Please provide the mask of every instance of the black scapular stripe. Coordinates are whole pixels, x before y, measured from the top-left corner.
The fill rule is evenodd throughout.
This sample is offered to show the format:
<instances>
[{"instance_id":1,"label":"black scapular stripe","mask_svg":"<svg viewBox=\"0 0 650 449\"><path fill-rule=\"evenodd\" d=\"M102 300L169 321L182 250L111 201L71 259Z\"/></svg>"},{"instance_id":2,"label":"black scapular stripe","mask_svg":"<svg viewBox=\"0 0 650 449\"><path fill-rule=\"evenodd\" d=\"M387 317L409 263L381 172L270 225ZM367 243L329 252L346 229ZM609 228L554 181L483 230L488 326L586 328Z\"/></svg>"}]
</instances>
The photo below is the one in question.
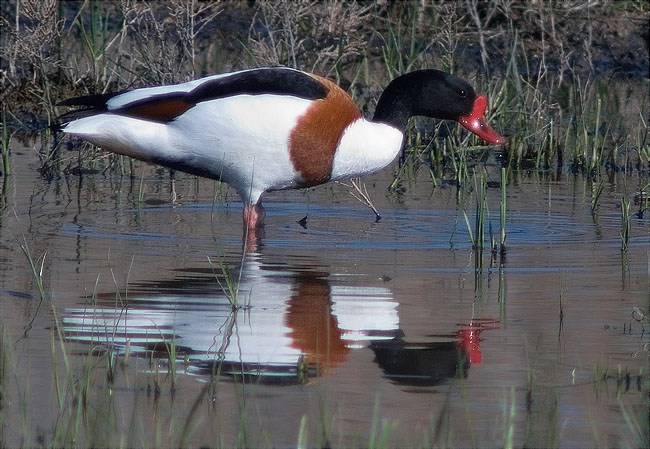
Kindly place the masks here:
<instances>
[{"instance_id":1,"label":"black scapular stripe","mask_svg":"<svg viewBox=\"0 0 650 449\"><path fill-rule=\"evenodd\" d=\"M293 96L310 100L325 98L329 90L318 80L306 73L286 68L269 68L252 70L235 75L214 79L202 84L190 92L184 99L194 103L236 95L252 95L269 94Z\"/></svg>"}]
</instances>

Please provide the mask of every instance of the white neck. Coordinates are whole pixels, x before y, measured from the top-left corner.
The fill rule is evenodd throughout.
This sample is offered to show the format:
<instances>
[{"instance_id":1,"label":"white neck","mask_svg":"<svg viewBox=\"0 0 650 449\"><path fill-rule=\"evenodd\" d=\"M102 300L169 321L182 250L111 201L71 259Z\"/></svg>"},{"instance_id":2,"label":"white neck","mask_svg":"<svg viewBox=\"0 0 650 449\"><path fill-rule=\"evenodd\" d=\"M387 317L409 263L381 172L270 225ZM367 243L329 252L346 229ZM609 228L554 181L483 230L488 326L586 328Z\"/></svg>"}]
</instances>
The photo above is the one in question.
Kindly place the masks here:
<instances>
[{"instance_id":1,"label":"white neck","mask_svg":"<svg viewBox=\"0 0 650 449\"><path fill-rule=\"evenodd\" d=\"M401 149L404 136L402 131L386 124L370 122L364 119L358 119L347 127L344 132L336 152L333 163L331 179L336 180L348 179L352 177L360 176L378 171L382 169L395 159Z\"/></svg>"}]
</instances>

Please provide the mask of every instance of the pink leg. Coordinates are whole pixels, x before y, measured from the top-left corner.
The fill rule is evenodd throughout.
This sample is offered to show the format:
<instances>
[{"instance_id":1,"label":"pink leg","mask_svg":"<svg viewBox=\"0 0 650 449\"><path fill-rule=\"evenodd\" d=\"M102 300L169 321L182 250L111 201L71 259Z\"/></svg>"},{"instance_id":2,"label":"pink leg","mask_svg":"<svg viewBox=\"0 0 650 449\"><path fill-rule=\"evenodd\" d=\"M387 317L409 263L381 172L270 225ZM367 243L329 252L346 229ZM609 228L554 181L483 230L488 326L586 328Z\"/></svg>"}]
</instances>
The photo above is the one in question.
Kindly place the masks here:
<instances>
[{"instance_id":1,"label":"pink leg","mask_svg":"<svg viewBox=\"0 0 650 449\"><path fill-rule=\"evenodd\" d=\"M252 205L250 204L245 204L243 211L244 236L245 242L245 247L247 252L252 252L257 251L260 237L262 233L261 230L265 216L265 210L260 203Z\"/></svg>"},{"instance_id":2,"label":"pink leg","mask_svg":"<svg viewBox=\"0 0 650 449\"><path fill-rule=\"evenodd\" d=\"M245 204L243 211L243 222L244 226L249 232L254 231L263 225L263 223L265 216L265 211L262 205L260 203L256 204Z\"/></svg>"}]
</instances>

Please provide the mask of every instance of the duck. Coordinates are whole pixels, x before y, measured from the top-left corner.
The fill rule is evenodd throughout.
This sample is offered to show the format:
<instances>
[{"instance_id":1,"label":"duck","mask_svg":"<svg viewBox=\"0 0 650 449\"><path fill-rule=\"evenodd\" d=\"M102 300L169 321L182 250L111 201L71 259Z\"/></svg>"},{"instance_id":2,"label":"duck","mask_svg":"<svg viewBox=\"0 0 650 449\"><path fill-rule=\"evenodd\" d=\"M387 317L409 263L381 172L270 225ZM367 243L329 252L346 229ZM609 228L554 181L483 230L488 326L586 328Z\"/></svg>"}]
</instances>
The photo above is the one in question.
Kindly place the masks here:
<instances>
[{"instance_id":1,"label":"duck","mask_svg":"<svg viewBox=\"0 0 650 449\"><path fill-rule=\"evenodd\" d=\"M214 75L179 84L139 88L129 91L76 97L64 100L58 105L74 108L59 117L59 129L108 151L183 172L225 182L236 190L242 199L244 232L253 232L263 226L265 213L261 198L266 192L311 187L329 182L359 177L382 170L401 153L408 121L413 115L455 121L490 145L503 145L506 139L491 128L484 116L489 103L484 95L478 95L468 82L454 75L434 69L415 70L393 79L381 94L371 119L365 118L350 96L336 83L320 75L286 67L265 67Z\"/></svg>"}]
</instances>

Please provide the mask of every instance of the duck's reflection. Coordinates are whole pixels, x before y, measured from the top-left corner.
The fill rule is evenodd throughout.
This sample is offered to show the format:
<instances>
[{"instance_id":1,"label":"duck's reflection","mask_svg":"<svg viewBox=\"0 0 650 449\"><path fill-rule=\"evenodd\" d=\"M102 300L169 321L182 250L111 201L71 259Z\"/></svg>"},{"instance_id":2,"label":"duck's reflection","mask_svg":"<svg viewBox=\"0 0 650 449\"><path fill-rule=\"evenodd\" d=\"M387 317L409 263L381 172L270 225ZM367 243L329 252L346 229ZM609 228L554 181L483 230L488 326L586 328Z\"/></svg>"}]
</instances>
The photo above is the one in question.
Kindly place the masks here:
<instances>
[{"instance_id":1,"label":"duck's reflection","mask_svg":"<svg viewBox=\"0 0 650 449\"><path fill-rule=\"evenodd\" d=\"M460 329L452 335L431 335L427 340L410 341L401 334L390 340L372 341L369 347L374 351L378 365L382 368L386 377L397 383L412 386L430 386L437 385L450 378L461 377L466 377L471 365L481 363L482 356L480 348L480 334L483 330L494 329L499 323L495 320L473 320L466 324L459 324Z\"/></svg>"},{"instance_id":2,"label":"duck's reflection","mask_svg":"<svg viewBox=\"0 0 650 449\"><path fill-rule=\"evenodd\" d=\"M313 377L326 374L346 360L352 349L369 347L375 352L376 360L388 378L398 382L433 385L468 370L470 359L462 338L441 345L406 343L399 327L398 306L391 290L383 285L368 286L335 274L309 260L275 263L257 253L246 255L240 279L229 286L220 268L185 270L174 280L131 286L129 296L118 301L115 294L99 297L92 307L65 310L62 319L64 334L67 340L139 355L169 357L170 352L185 363L185 369L190 373L253 378L258 382L288 384L303 382ZM239 273L235 266L229 273Z\"/></svg>"}]
</instances>

